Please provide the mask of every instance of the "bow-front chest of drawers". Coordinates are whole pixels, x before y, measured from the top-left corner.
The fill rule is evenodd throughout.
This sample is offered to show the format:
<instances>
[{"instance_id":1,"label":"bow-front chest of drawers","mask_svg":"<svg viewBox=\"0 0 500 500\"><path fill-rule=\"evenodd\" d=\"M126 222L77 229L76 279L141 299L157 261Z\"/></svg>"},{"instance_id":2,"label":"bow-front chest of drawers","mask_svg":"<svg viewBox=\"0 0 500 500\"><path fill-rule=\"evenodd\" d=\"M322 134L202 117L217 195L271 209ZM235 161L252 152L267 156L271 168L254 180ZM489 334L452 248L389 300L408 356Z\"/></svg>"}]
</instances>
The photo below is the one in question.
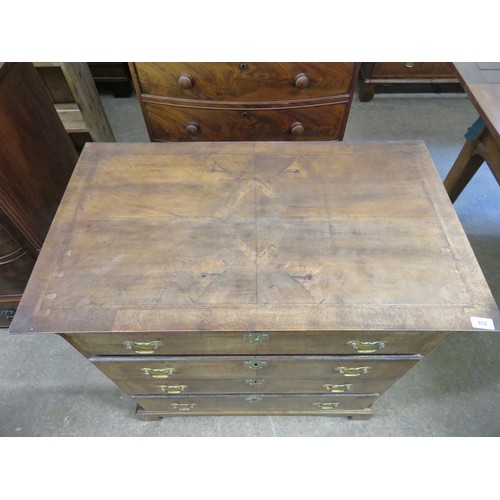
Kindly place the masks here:
<instances>
[{"instance_id":1,"label":"bow-front chest of drawers","mask_svg":"<svg viewBox=\"0 0 500 500\"><path fill-rule=\"evenodd\" d=\"M499 324L499 312L465 235L423 142L361 143L308 142L296 143L226 142L191 144L181 142L160 144L88 144L80 158L11 327L11 333L59 333L135 400L140 418L156 418L171 415L254 414L312 414L368 418L377 397L453 331L479 331Z\"/></svg>"},{"instance_id":2,"label":"bow-front chest of drawers","mask_svg":"<svg viewBox=\"0 0 500 500\"><path fill-rule=\"evenodd\" d=\"M337 63L218 63L130 63L130 68L151 141L310 140L339 140L343 138L359 67L356 63L343 62Z\"/></svg>"}]
</instances>

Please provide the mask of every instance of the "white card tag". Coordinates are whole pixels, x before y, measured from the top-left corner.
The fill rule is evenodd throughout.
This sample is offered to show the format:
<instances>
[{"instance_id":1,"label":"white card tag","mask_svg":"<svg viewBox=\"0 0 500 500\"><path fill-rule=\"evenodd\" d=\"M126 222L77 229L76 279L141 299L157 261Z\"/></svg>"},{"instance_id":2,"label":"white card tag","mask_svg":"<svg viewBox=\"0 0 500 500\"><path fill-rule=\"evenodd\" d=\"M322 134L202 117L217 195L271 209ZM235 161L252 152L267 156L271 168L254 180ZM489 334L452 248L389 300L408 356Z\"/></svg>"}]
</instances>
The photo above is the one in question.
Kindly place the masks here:
<instances>
[{"instance_id":1,"label":"white card tag","mask_svg":"<svg viewBox=\"0 0 500 500\"><path fill-rule=\"evenodd\" d=\"M471 322L473 327L476 328L480 329L493 330L495 329L494 324L492 319L488 318L475 317L471 317Z\"/></svg>"}]
</instances>

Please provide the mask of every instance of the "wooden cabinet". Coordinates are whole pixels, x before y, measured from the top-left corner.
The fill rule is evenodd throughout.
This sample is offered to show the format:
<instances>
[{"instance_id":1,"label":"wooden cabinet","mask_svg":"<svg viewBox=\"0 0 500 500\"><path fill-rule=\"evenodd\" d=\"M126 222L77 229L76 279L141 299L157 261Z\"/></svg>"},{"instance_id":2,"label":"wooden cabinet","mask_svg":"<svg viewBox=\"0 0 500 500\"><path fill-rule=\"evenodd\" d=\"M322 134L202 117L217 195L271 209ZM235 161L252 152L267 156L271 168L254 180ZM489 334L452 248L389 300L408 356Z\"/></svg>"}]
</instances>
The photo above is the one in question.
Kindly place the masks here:
<instances>
[{"instance_id":1,"label":"wooden cabinet","mask_svg":"<svg viewBox=\"0 0 500 500\"><path fill-rule=\"evenodd\" d=\"M115 142L114 136L87 63L81 62L38 62L34 64L43 80L47 91L61 120L77 151L81 151L86 142Z\"/></svg>"},{"instance_id":2,"label":"wooden cabinet","mask_svg":"<svg viewBox=\"0 0 500 500\"><path fill-rule=\"evenodd\" d=\"M0 66L0 125L2 139L0 143L0 326L6 326L14 313L34 264L77 160L77 154L43 86L43 82L31 63L5 63Z\"/></svg>"},{"instance_id":3,"label":"wooden cabinet","mask_svg":"<svg viewBox=\"0 0 500 500\"><path fill-rule=\"evenodd\" d=\"M354 63L130 63L131 70L151 141L217 141L250 140L342 140L345 129L359 66Z\"/></svg>"},{"instance_id":4,"label":"wooden cabinet","mask_svg":"<svg viewBox=\"0 0 500 500\"><path fill-rule=\"evenodd\" d=\"M354 143L311 141L307 142L227 142L140 144L89 144L83 153L11 327L11 333L59 334L135 400L138 418L150 419L176 415L264 414L317 415L370 418L379 396L455 330L476 334L484 325L470 319L477 317L494 330L500 323L500 314L444 188L423 142Z\"/></svg>"},{"instance_id":5,"label":"wooden cabinet","mask_svg":"<svg viewBox=\"0 0 500 500\"><path fill-rule=\"evenodd\" d=\"M362 102L370 101L373 97L377 86L387 86L397 84L458 84L458 80L455 72L451 64L446 62L374 62L370 63L362 63L360 72L361 80L359 95Z\"/></svg>"}]
</instances>

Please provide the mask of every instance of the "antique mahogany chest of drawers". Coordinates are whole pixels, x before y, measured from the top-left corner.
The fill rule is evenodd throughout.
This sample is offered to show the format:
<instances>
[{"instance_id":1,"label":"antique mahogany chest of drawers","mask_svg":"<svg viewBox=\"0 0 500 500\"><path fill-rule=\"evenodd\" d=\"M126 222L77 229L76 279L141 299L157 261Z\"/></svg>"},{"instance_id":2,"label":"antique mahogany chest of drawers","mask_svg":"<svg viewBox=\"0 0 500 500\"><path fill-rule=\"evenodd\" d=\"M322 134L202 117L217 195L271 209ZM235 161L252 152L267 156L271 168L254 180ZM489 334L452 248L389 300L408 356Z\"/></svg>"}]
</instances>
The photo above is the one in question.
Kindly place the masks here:
<instances>
[{"instance_id":1,"label":"antique mahogany chest of drawers","mask_svg":"<svg viewBox=\"0 0 500 500\"><path fill-rule=\"evenodd\" d=\"M356 143L314 142L295 143L239 142L140 144L86 144L10 329L12 333L60 334L135 400L139 417L147 419L173 415L253 414L309 414L369 418L376 398L452 332L494 329L500 322L499 312L469 244L423 142Z\"/></svg>"},{"instance_id":2,"label":"antique mahogany chest of drawers","mask_svg":"<svg viewBox=\"0 0 500 500\"><path fill-rule=\"evenodd\" d=\"M131 71L151 141L308 140L339 140L343 138L359 67L357 63L219 63L130 63Z\"/></svg>"}]
</instances>

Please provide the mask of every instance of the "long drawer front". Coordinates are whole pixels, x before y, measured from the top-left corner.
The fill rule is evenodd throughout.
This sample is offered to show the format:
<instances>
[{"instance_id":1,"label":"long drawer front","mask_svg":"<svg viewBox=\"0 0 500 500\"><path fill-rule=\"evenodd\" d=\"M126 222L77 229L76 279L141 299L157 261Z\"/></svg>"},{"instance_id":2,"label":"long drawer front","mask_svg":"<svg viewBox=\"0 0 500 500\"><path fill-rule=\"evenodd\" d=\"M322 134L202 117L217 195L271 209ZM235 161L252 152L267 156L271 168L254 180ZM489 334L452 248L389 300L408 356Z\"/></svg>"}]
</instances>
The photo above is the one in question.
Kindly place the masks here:
<instances>
[{"instance_id":1,"label":"long drawer front","mask_svg":"<svg viewBox=\"0 0 500 500\"><path fill-rule=\"evenodd\" d=\"M177 414L262 414L278 413L327 414L339 411L368 409L376 399L376 395L371 394L361 395L320 395L298 394L291 395L281 394L268 395L259 393L248 395L225 395L205 396L201 395L193 396L135 396L134 401L144 410L168 415Z\"/></svg>"},{"instance_id":2,"label":"long drawer front","mask_svg":"<svg viewBox=\"0 0 500 500\"><path fill-rule=\"evenodd\" d=\"M177 63L139 62L134 64L140 84L140 92L145 94L184 99L219 101L266 101L297 100L342 94L348 93L352 87L356 63L349 62L331 63L237 63L233 62L207 63L197 63L181 62Z\"/></svg>"},{"instance_id":3,"label":"long drawer front","mask_svg":"<svg viewBox=\"0 0 500 500\"><path fill-rule=\"evenodd\" d=\"M275 356L252 358L242 356L210 357L194 357L157 357L151 358L141 357L121 358L91 357L91 361L112 380L130 380L135 379L159 382L164 381L189 385L190 381L207 380L245 381L250 380L289 379L302 380L319 379L325 383L348 383L352 380L363 379L397 379L418 362L422 356L351 356L347 357L337 356Z\"/></svg>"},{"instance_id":4,"label":"long drawer front","mask_svg":"<svg viewBox=\"0 0 500 500\"><path fill-rule=\"evenodd\" d=\"M375 332L360 331L344 332L173 332L151 333L115 333L64 335L62 336L84 355L134 356L139 355L149 356L168 355L229 355L233 354L250 355L278 354L283 355L373 355L397 355L426 354L433 349L447 336L447 332L389 332L385 331Z\"/></svg>"},{"instance_id":5,"label":"long drawer front","mask_svg":"<svg viewBox=\"0 0 500 500\"><path fill-rule=\"evenodd\" d=\"M452 67L449 63L445 62L377 62L372 65L371 77L388 78L456 78L456 75Z\"/></svg>"},{"instance_id":6,"label":"long drawer front","mask_svg":"<svg viewBox=\"0 0 500 500\"><path fill-rule=\"evenodd\" d=\"M220 109L193 107L182 107L144 102L149 124L151 139L158 141L198 141L265 140L327 140L340 139L348 111L348 105L344 103L326 105L273 109Z\"/></svg>"},{"instance_id":7,"label":"long drawer front","mask_svg":"<svg viewBox=\"0 0 500 500\"><path fill-rule=\"evenodd\" d=\"M157 394L161 395L184 394L250 394L256 391L263 393L278 393L345 394L362 394L373 393L382 394L397 380L396 378L380 379L369 379L357 377L353 377L344 380L336 376L313 379L279 379L258 376L236 379L189 379L163 380L150 377L143 379L114 379L115 383L129 394L140 395Z\"/></svg>"}]
</instances>

